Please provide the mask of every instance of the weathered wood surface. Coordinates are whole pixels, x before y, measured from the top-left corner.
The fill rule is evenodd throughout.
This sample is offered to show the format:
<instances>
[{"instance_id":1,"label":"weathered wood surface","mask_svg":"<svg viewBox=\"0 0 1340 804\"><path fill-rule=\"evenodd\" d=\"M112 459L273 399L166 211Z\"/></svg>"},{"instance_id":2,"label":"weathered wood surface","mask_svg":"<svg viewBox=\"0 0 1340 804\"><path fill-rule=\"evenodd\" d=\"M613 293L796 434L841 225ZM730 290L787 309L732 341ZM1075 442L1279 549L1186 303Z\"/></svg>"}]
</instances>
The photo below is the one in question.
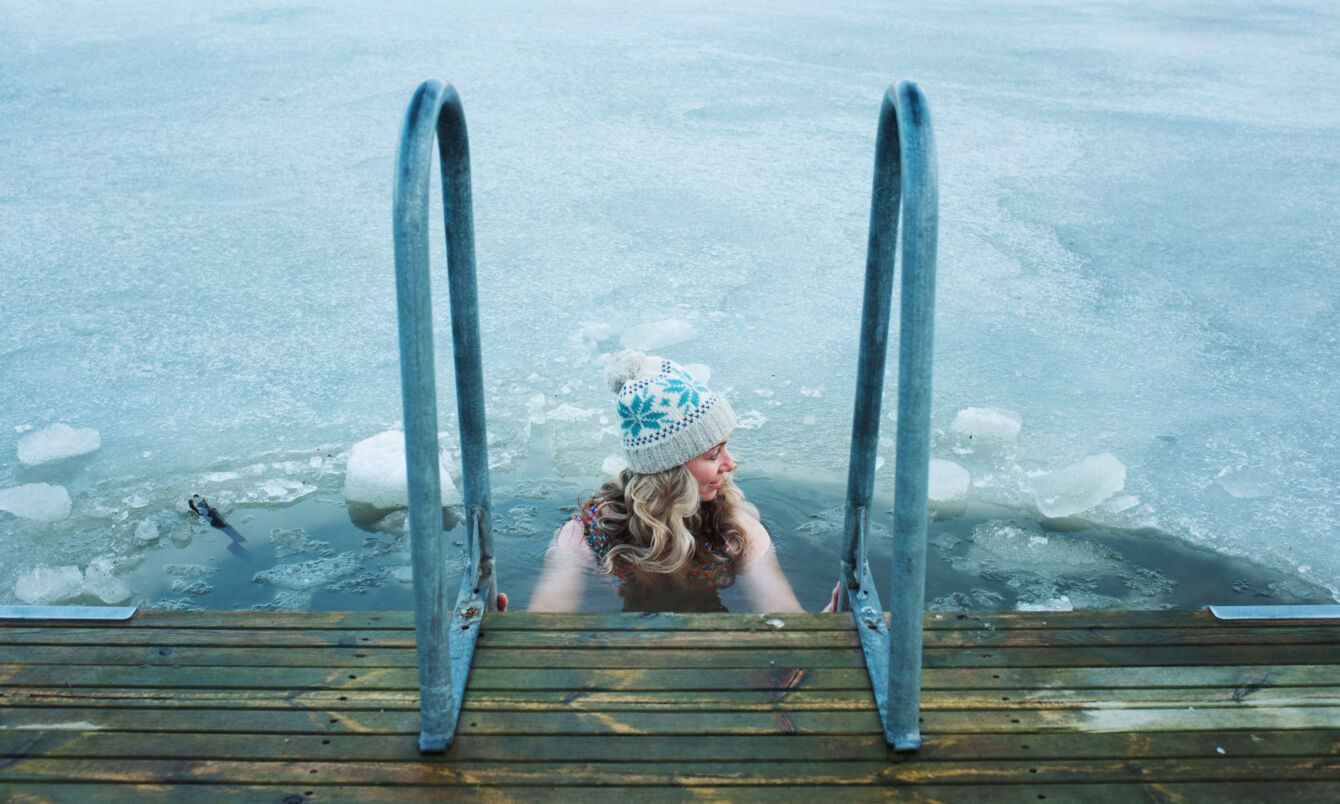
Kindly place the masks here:
<instances>
[{"instance_id":1,"label":"weathered wood surface","mask_svg":"<svg viewBox=\"0 0 1340 804\"><path fill-rule=\"evenodd\" d=\"M142 612L127 624L0 623L0 801L389 801L581 799L585 801L729 800L922 801L1332 801L1340 799L1340 626L1319 622L1222 623L1203 612L943 613L926 616L922 748L916 755L895 755L886 748L850 615L487 615L454 747L444 756L421 756L416 749L418 718L413 622L408 612Z\"/></svg>"}]
</instances>

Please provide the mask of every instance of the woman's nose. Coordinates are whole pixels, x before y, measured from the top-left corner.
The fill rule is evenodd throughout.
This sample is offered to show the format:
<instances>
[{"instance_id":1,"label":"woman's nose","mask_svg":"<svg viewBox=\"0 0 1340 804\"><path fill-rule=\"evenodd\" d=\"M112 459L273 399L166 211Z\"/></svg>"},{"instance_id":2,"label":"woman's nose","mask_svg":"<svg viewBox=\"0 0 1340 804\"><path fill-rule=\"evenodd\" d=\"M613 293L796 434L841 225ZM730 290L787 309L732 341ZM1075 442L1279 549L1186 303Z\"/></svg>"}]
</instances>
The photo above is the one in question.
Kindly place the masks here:
<instances>
[{"instance_id":1,"label":"woman's nose","mask_svg":"<svg viewBox=\"0 0 1340 804\"><path fill-rule=\"evenodd\" d=\"M725 459L724 466L724 471L727 472L734 471L739 465L727 451L724 455Z\"/></svg>"}]
</instances>

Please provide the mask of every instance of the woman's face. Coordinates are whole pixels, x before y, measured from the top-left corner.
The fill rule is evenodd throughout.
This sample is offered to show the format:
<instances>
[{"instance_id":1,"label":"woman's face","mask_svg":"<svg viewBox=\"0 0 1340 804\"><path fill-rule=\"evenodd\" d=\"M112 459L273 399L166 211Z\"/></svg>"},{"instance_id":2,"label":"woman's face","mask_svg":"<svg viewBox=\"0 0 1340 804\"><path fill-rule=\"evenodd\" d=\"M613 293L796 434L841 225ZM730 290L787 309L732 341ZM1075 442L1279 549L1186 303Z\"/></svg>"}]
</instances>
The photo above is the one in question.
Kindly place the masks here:
<instances>
[{"instance_id":1,"label":"woman's face","mask_svg":"<svg viewBox=\"0 0 1340 804\"><path fill-rule=\"evenodd\" d=\"M727 474L735 469L739 464L733 459L726 448L726 440L723 440L704 453L686 462L685 466L697 483L701 502L710 501L716 497Z\"/></svg>"}]
</instances>

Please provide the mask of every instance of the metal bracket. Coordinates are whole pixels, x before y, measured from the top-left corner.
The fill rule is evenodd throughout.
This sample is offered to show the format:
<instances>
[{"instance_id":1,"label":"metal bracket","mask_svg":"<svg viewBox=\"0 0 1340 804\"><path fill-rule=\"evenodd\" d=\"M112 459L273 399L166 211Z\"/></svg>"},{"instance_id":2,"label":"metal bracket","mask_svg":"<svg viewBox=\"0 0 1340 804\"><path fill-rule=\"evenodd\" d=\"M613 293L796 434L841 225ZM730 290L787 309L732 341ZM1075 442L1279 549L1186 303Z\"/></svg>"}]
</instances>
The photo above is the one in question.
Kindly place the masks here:
<instances>
[{"instance_id":1,"label":"metal bracket","mask_svg":"<svg viewBox=\"0 0 1340 804\"><path fill-rule=\"evenodd\" d=\"M2 605L0 609L0 620L124 621L129 619L138 611L138 605L126 607L85 606L17 605Z\"/></svg>"},{"instance_id":2,"label":"metal bracket","mask_svg":"<svg viewBox=\"0 0 1340 804\"><path fill-rule=\"evenodd\" d=\"M1207 607L1216 619L1230 621L1253 620L1340 620L1340 605L1272 605L1250 606L1216 606L1212 605Z\"/></svg>"}]
</instances>

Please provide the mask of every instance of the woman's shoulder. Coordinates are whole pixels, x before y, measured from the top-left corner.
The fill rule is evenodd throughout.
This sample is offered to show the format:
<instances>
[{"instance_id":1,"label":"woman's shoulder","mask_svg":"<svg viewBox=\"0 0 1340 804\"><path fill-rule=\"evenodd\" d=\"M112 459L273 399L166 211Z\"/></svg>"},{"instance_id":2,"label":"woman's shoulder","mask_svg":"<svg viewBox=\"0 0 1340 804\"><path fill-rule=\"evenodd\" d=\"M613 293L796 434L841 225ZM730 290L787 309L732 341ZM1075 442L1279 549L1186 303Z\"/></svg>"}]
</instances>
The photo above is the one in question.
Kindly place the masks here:
<instances>
[{"instance_id":1,"label":"woman's shoulder","mask_svg":"<svg viewBox=\"0 0 1340 804\"><path fill-rule=\"evenodd\" d=\"M737 521L748 537L748 547L744 557L746 562L764 555L772 549L772 541L769 533L759 518L757 509L746 502L736 514Z\"/></svg>"}]
</instances>

